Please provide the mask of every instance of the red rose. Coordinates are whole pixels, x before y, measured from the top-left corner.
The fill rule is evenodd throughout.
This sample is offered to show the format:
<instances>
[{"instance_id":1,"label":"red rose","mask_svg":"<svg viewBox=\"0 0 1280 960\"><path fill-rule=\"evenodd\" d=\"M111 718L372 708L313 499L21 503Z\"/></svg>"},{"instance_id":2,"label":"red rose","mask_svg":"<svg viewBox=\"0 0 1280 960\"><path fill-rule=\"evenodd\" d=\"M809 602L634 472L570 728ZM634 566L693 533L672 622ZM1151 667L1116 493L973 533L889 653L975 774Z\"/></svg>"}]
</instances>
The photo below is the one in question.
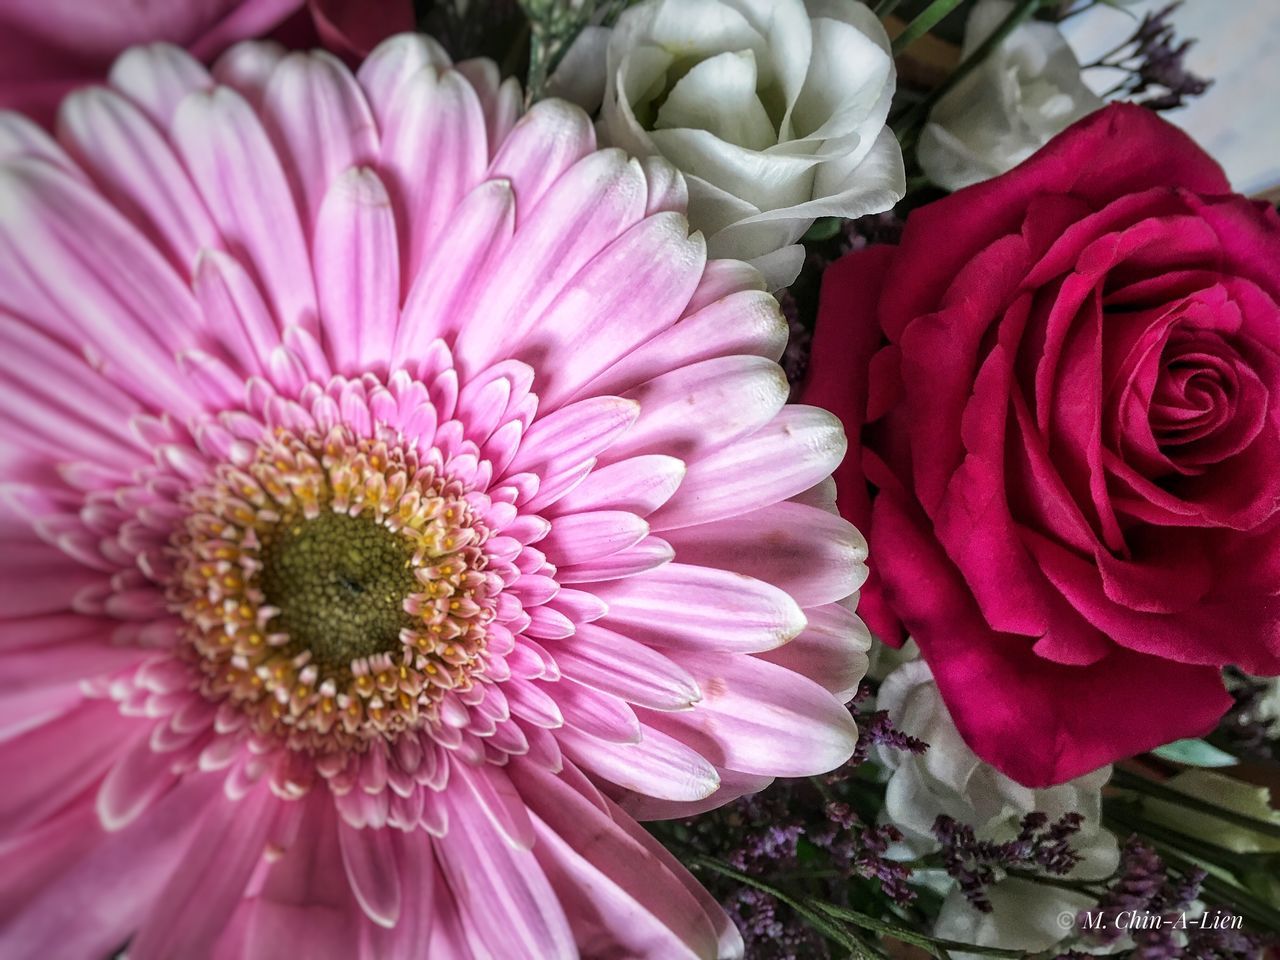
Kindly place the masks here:
<instances>
[{"instance_id":1,"label":"red rose","mask_svg":"<svg viewBox=\"0 0 1280 960\"><path fill-rule=\"evenodd\" d=\"M116 56L129 46L162 40L185 47L198 59L208 61L236 41L270 34L294 47L323 46L346 57L361 57L387 35L413 29L412 0L151 0L8 0L0 11L0 108L23 110L42 122L50 122L62 97L75 87L103 79Z\"/></svg>"},{"instance_id":2,"label":"red rose","mask_svg":"<svg viewBox=\"0 0 1280 960\"><path fill-rule=\"evenodd\" d=\"M1179 130L1142 108L1115 105L1078 122L1017 169L912 212L899 247L875 247L846 256L827 271L805 400L840 415L852 440L850 454L837 476L841 511L868 535L875 578L865 589L860 612L886 640L905 627L917 640L962 734L979 755L1027 786L1050 785L1163 743L1208 732L1229 704L1219 670L1230 663L1256 674L1280 674L1280 218L1270 207L1233 195L1219 167Z\"/></svg>"}]
</instances>

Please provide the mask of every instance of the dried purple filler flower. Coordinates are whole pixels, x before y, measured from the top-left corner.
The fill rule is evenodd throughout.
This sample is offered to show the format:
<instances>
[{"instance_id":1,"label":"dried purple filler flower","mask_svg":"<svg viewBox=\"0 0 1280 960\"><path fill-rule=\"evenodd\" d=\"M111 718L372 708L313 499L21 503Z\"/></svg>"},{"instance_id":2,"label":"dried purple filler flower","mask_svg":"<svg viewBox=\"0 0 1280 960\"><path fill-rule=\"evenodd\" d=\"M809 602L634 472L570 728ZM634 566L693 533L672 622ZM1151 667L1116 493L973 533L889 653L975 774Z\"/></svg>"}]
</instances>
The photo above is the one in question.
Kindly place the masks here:
<instances>
[{"instance_id":1,"label":"dried purple filler flower","mask_svg":"<svg viewBox=\"0 0 1280 960\"><path fill-rule=\"evenodd\" d=\"M1051 824L1047 815L1041 812L1032 812L1023 817L1017 837L1005 842L978 840L972 826L961 823L946 815L938 815L932 829L941 847L944 868L973 906L983 912L991 912L992 906L986 895L986 889L999 880L1007 869L1020 869L1058 876L1066 876L1080 863L1081 857L1069 844L1069 839L1079 832L1084 817L1076 813L1067 813Z\"/></svg>"},{"instance_id":2,"label":"dried purple filler flower","mask_svg":"<svg viewBox=\"0 0 1280 960\"><path fill-rule=\"evenodd\" d=\"M1131 37L1091 66L1123 70L1128 75L1105 94L1109 98L1124 98L1156 111L1170 110L1182 106L1187 99L1203 94L1213 82L1188 71L1185 62L1186 54L1196 41L1192 39L1178 40L1175 26L1171 21L1172 15L1182 4L1183 0L1177 0L1156 11L1147 13Z\"/></svg>"},{"instance_id":3,"label":"dried purple filler flower","mask_svg":"<svg viewBox=\"0 0 1280 960\"><path fill-rule=\"evenodd\" d=\"M877 711L863 715L858 705L870 696L870 687L864 681L849 707L858 723L858 740L853 754L846 766L828 775L829 778L840 778L867 760L874 745L919 755L925 752L929 745L921 739L908 735L895 727L887 711Z\"/></svg>"}]
</instances>

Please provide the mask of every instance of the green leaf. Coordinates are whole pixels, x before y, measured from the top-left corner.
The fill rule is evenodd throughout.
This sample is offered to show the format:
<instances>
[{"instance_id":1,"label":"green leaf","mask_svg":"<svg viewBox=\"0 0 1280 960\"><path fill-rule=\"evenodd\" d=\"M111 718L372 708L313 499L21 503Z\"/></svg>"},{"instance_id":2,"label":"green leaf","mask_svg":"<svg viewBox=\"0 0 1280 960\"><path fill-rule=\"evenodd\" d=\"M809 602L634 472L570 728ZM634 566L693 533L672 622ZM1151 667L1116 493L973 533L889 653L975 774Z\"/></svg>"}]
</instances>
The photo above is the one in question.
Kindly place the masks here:
<instances>
[{"instance_id":1,"label":"green leaf","mask_svg":"<svg viewBox=\"0 0 1280 960\"><path fill-rule=\"evenodd\" d=\"M832 238L838 233L843 222L842 218L836 217L823 217L817 219L801 239L801 243L821 242Z\"/></svg>"},{"instance_id":2,"label":"green leaf","mask_svg":"<svg viewBox=\"0 0 1280 960\"><path fill-rule=\"evenodd\" d=\"M1239 763L1238 759L1230 754L1200 739L1184 739L1167 744L1151 751L1152 754L1162 759L1195 767L1216 768L1233 766Z\"/></svg>"}]
</instances>

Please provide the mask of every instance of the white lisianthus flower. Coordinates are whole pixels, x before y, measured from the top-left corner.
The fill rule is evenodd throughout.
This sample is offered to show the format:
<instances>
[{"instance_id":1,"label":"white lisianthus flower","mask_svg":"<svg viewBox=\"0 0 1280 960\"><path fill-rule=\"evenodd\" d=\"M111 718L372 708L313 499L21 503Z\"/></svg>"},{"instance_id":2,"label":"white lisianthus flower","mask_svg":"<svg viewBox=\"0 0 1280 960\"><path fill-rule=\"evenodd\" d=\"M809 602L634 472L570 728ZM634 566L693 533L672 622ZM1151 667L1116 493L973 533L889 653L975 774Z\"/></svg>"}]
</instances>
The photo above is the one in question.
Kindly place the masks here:
<instances>
[{"instance_id":1,"label":"white lisianthus flower","mask_svg":"<svg viewBox=\"0 0 1280 960\"><path fill-rule=\"evenodd\" d=\"M762 272L772 290L789 284L799 272L805 254L797 242L818 216L856 217L889 209L905 194L904 167L897 142L885 125L896 78L888 39L879 21L863 3L846 0L647 0L625 11L611 30L588 28L570 50L548 91L600 111L599 139L638 156L662 155L683 172L689 186L689 222L706 235L710 256L746 260Z\"/></svg>"},{"instance_id":2,"label":"white lisianthus flower","mask_svg":"<svg viewBox=\"0 0 1280 960\"><path fill-rule=\"evenodd\" d=\"M1014 839L1024 815L1038 810L1054 821L1072 811L1085 818L1069 844L1082 857L1068 879L1098 880L1112 875L1120 858L1115 837L1101 825L1101 789L1111 775L1110 766L1049 789L1033 789L1020 785L977 757L963 740L947 710L926 661L910 660L893 669L878 689L876 709L887 710L896 728L931 745L923 755L880 749L877 759L890 773L882 819L898 827L905 839L890 854L908 860L940 849L931 827L942 813L974 828L977 839L1003 842ZM988 915L975 910L947 878L945 904L935 924L934 935L978 945L1036 952L1047 949L1073 932L1058 919L1090 906L1090 898L1063 888L1016 877L1005 877L986 890L993 909Z\"/></svg>"},{"instance_id":3,"label":"white lisianthus flower","mask_svg":"<svg viewBox=\"0 0 1280 960\"><path fill-rule=\"evenodd\" d=\"M1069 125L1104 105L1102 99L1085 85L1078 60L1057 26L1045 22L1027 21L1014 28L991 55L938 102L921 133L917 153L923 172L936 184L951 191L995 177L1015 167ZM1011 0L982 0L973 9L966 26L962 57L970 57L1014 8Z\"/></svg>"}]
</instances>

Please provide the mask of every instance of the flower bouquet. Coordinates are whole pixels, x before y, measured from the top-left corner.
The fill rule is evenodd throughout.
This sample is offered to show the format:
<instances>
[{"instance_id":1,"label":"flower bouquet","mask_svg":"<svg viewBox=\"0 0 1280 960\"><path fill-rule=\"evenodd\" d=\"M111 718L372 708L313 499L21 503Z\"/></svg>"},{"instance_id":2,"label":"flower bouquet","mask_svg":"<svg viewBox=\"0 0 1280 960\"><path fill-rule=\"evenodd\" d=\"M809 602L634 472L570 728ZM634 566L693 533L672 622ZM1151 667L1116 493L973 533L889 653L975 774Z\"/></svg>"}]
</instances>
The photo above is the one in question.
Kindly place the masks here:
<instances>
[{"instance_id":1,"label":"flower bouquet","mask_svg":"<svg viewBox=\"0 0 1280 960\"><path fill-rule=\"evenodd\" d=\"M165 4L0 2L0 346L0 797L0 957L441 960L1000 957L1268 958L1280 943L1280 730L1280 215L1260 193L1280 183L1264 130L1197 125L1240 106L1217 91L1275 88L1275 9L1105 0L380 0L189 0ZM1234 34L1234 58L1210 79L1184 27Z\"/></svg>"}]
</instances>

